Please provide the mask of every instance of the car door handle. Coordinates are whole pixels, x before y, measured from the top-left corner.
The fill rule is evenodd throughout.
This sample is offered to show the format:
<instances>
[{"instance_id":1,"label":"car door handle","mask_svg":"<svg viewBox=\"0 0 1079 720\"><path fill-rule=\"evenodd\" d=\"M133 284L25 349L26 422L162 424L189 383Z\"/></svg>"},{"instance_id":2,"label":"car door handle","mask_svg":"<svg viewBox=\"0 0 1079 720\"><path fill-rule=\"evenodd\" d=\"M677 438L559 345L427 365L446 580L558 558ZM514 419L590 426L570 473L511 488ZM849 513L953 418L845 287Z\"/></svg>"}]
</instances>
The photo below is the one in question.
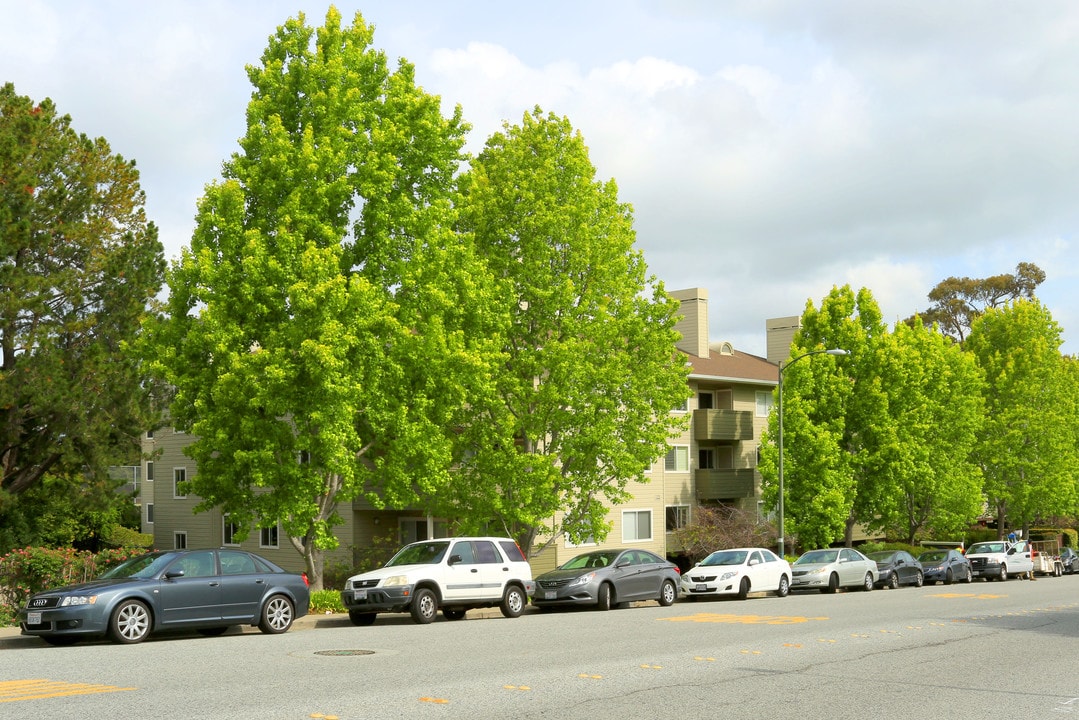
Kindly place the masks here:
<instances>
[{"instance_id":1,"label":"car door handle","mask_svg":"<svg viewBox=\"0 0 1079 720\"><path fill-rule=\"evenodd\" d=\"M219 582L215 581L213 581L209 583L210 588L211 587L215 587L219 586Z\"/></svg>"},{"instance_id":2,"label":"car door handle","mask_svg":"<svg viewBox=\"0 0 1079 720\"><path fill-rule=\"evenodd\" d=\"M255 580L256 585L257 584L265 584L265 580L261 578L259 578Z\"/></svg>"},{"instance_id":3,"label":"car door handle","mask_svg":"<svg viewBox=\"0 0 1079 720\"><path fill-rule=\"evenodd\" d=\"M478 569L476 568L472 568L471 571L473 573L478 573Z\"/></svg>"}]
</instances>

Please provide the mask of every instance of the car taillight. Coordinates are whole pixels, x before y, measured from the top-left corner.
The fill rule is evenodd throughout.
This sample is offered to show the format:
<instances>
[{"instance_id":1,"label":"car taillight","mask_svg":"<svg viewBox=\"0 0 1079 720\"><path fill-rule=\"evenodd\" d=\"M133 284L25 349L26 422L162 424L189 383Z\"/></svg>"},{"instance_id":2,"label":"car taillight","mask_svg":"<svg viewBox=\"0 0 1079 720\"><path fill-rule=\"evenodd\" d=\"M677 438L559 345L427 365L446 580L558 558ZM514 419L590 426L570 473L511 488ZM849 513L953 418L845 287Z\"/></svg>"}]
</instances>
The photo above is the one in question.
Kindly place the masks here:
<instances>
[{"instance_id":1,"label":"car taillight","mask_svg":"<svg viewBox=\"0 0 1079 720\"><path fill-rule=\"evenodd\" d=\"M305 586L309 587L310 585L309 579L307 574L308 573L305 572L301 573Z\"/></svg>"}]
</instances>

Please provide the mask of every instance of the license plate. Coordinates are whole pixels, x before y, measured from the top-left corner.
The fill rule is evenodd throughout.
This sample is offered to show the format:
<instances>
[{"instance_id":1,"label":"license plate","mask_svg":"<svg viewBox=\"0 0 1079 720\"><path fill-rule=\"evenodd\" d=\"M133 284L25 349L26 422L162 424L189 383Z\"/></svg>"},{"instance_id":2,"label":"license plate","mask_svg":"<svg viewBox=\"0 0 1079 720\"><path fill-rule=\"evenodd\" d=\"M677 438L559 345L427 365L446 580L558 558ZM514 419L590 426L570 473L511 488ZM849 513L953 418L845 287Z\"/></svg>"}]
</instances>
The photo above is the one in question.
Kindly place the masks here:
<instances>
[{"instance_id":1,"label":"license plate","mask_svg":"<svg viewBox=\"0 0 1079 720\"><path fill-rule=\"evenodd\" d=\"M706 584L696 584L694 588L694 590L698 592L703 592L708 590L706 589L708 589Z\"/></svg>"},{"instance_id":2,"label":"license plate","mask_svg":"<svg viewBox=\"0 0 1079 720\"><path fill-rule=\"evenodd\" d=\"M557 593L553 591L545 591L544 594L544 599L551 600L556 598L557 597Z\"/></svg>"},{"instance_id":3,"label":"license plate","mask_svg":"<svg viewBox=\"0 0 1079 720\"><path fill-rule=\"evenodd\" d=\"M367 597L367 589L362 589L360 590L353 590L353 596L354 600L365 600Z\"/></svg>"},{"instance_id":4,"label":"license plate","mask_svg":"<svg viewBox=\"0 0 1079 720\"><path fill-rule=\"evenodd\" d=\"M41 612L29 612L27 615L27 621L26 621L28 625L37 625L41 624Z\"/></svg>"}]
</instances>

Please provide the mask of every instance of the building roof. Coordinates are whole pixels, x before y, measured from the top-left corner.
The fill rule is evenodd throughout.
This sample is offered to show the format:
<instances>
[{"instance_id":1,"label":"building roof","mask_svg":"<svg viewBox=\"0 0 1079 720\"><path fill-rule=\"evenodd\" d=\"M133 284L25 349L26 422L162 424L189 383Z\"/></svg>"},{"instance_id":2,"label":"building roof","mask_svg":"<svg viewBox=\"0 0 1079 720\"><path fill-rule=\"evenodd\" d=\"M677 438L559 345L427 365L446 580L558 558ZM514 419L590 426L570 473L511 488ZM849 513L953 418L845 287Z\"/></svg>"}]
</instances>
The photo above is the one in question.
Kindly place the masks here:
<instances>
[{"instance_id":1,"label":"building roof","mask_svg":"<svg viewBox=\"0 0 1079 720\"><path fill-rule=\"evenodd\" d=\"M728 345L722 351L711 349L708 357L701 357L686 353L687 360L691 367L690 378L705 378L717 380L729 380L733 382L751 382L769 385L778 385L778 366L761 357L735 350Z\"/></svg>"}]
</instances>

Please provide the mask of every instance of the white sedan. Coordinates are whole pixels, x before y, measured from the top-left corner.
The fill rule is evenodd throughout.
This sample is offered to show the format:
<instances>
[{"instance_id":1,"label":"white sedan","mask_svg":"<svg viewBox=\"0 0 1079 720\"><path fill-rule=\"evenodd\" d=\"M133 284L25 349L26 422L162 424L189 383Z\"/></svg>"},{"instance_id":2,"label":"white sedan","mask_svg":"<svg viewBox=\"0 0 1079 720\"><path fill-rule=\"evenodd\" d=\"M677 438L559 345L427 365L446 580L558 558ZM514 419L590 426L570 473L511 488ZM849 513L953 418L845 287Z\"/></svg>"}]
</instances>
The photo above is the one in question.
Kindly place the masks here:
<instances>
[{"instance_id":1,"label":"white sedan","mask_svg":"<svg viewBox=\"0 0 1079 720\"><path fill-rule=\"evenodd\" d=\"M789 563L766 548L736 548L713 552L690 570L682 574L681 583L682 594L687 597L735 595L744 600L750 592L773 592L780 597L788 595L792 575Z\"/></svg>"}]
</instances>

